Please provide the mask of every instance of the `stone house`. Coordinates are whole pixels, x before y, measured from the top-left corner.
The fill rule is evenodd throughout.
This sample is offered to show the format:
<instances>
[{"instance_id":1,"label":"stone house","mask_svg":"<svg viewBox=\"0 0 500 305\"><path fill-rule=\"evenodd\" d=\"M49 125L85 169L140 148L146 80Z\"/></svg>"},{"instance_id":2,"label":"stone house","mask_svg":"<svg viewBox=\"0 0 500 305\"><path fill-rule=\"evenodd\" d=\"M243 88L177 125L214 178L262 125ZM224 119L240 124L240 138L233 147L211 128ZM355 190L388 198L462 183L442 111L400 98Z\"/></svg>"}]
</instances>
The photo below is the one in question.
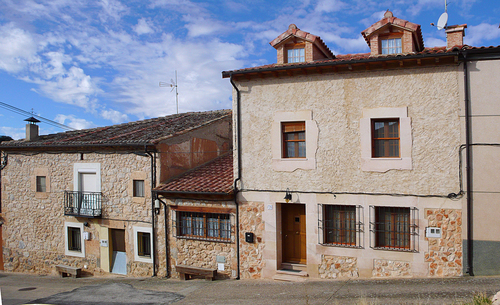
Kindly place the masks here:
<instances>
[{"instance_id":1,"label":"stone house","mask_svg":"<svg viewBox=\"0 0 500 305\"><path fill-rule=\"evenodd\" d=\"M162 214L161 203L155 200L156 195L152 190L161 183L226 154L232 150L231 128L231 110L186 113L111 126L38 136L38 125L27 124L27 139L0 143L2 156L1 179L1 209L3 257L2 267L7 271L47 274L55 274L55 266L60 264L78 267L88 274L105 274L109 272L134 276L167 275L166 242L165 234L168 224Z\"/></svg>"},{"instance_id":2,"label":"stone house","mask_svg":"<svg viewBox=\"0 0 500 305\"><path fill-rule=\"evenodd\" d=\"M270 43L277 51L277 64L221 72L224 78L229 78L233 88L233 112L235 145L234 164L239 211L256 209L262 225L258 230L240 225L241 234L253 233L256 237L252 244L262 256L253 259L254 277L279 279L303 276L332 279L341 278L434 277L460 276L465 272L472 273L472 266L464 257L464 248L470 241L469 201L463 179L470 171L465 168L465 145L466 132L464 119L466 88L476 84L477 80L464 86L464 67L475 53L477 60L497 60L500 48L474 48L463 45L466 25L447 26L447 47L425 48L420 25L397 18L388 10L384 18L361 32L371 51L365 54L334 55L319 37L303 31L293 25ZM481 79L491 78L483 87L479 86L471 103L481 98L481 89L489 88L487 93L499 93L488 87L498 79L498 61L493 64L481 62ZM498 247L499 235L488 231L487 227L495 227L498 234L498 225L491 218L489 223L474 224L483 227L474 231L477 239L487 239L490 248ZM498 112L491 96L485 103ZM486 152L478 166L485 169ZM482 202L480 216L489 213ZM491 193L499 188L489 181ZM242 240L241 247L251 244ZM246 267L242 265L242 277Z\"/></svg>"}]
</instances>

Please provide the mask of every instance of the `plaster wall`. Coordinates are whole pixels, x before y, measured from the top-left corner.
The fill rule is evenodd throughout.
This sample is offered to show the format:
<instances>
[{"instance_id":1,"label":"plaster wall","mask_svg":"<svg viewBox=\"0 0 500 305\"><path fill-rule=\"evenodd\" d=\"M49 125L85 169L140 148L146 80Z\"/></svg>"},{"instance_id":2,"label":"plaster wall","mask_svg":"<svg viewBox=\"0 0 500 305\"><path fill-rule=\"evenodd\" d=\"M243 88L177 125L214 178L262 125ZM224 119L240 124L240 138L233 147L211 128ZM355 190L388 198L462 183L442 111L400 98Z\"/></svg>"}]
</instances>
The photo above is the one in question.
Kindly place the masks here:
<instances>
[{"instance_id":1,"label":"plaster wall","mask_svg":"<svg viewBox=\"0 0 500 305\"><path fill-rule=\"evenodd\" d=\"M144 173L146 190L150 189L150 179L151 175L150 158L131 154L45 154L33 155L9 154L8 164L2 171L2 212L4 220L3 231L4 246L3 253L5 270L9 271L45 274L55 273L55 265L62 264L80 267L85 273L96 274L110 272L110 248L100 246L100 239L109 239L108 230L112 228L125 229L125 236L127 259L127 274L137 276L152 275L152 264L134 261L133 226L151 227L151 193L146 191L144 198L131 198L131 181L140 173ZM89 218L64 216L64 191L73 191L73 168L75 163L99 163L101 170L102 218ZM65 243L64 226L65 222L80 223L88 222L88 226L84 226L84 232L90 232L90 239L85 241L85 254L83 258L65 255ZM49 191L37 196L33 185L33 176L41 173L48 175Z\"/></svg>"}]
</instances>

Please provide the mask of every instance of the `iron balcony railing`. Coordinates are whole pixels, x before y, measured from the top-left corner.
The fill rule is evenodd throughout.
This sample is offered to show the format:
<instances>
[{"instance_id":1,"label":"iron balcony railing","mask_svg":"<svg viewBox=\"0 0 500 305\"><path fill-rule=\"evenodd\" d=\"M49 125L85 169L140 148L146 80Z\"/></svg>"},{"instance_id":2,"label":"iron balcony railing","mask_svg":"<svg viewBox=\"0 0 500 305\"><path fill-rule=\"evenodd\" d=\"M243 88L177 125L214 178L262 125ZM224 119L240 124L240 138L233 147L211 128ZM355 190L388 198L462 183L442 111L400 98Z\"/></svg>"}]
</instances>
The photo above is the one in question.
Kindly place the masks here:
<instances>
[{"instance_id":1,"label":"iron balcony railing","mask_svg":"<svg viewBox=\"0 0 500 305\"><path fill-rule=\"evenodd\" d=\"M64 214L69 216L92 217L101 217L101 211L102 194L99 192L70 191L69 191L65 191L64 200Z\"/></svg>"}]
</instances>

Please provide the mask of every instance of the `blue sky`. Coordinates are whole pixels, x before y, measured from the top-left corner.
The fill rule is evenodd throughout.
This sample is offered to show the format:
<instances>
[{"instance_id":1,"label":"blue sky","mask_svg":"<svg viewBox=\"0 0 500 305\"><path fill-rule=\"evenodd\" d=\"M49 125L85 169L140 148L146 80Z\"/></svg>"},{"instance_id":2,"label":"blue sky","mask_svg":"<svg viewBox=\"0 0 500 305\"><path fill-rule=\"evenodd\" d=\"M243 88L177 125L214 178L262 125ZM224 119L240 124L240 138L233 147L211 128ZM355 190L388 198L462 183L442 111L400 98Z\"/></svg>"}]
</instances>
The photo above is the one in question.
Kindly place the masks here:
<instances>
[{"instance_id":1,"label":"blue sky","mask_svg":"<svg viewBox=\"0 0 500 305\"><path fill-rule=\"evenodd\" d=\"M202 1L176 0L0 0L0 101L58 122L78 129L109 125L176 113L175 94L169 87L159 87L159 81L169 82L178 73L179 112L213 110L231 107L231 87L228 80L221 78L221 71L272 63L276 62L276 51L268 43L287 29L289 24L294 23L301 29L321 37L335 54L362 53L370 51L359 33L381 18L388 8L398 17L421 25L426 47L445 46L445 33L431 26L444 11L444 0L322 0L266 1L262 0ZM449 25L467 23L465 43L475 46L500 46L500 2L496 0L453 0L448 3ZM0 108L0 135L8 135L16 139L24 138L25 116ZM44 134L64 131L42 122L39 131Z\"/></svg>"}]
</instances>

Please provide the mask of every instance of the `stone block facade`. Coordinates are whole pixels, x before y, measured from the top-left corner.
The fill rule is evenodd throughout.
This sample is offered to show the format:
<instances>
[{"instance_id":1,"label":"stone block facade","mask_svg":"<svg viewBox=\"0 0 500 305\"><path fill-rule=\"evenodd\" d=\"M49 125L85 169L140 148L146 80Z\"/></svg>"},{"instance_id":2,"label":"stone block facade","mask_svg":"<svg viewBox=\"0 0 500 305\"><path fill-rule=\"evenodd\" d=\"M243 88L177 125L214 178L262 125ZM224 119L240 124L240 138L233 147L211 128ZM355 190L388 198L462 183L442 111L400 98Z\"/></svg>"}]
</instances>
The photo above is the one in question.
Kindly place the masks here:
<instances>
[{"instance_id":1,"label":"stone block facade","mask_svg":"<svg viewBox=\"0 0 500 305\"><path fill-rule=\"evenodd\" d=\"M462 229L462 211L451 209L426 209L425 213L428 221L428 226L441 228L441 238L427 238L429 246L429 251L425 253L425 261L429 263L429 276L434 277L443 277L460 276L463 274Z\"/></svg>"},{"instance_id":2,"label":"stone block facade","mask_svg":"<svg viewBox=\"0 0 500 305\"><path fill-rule=\"evenodd\" d=\"M262 215L264 211L264 204L261 202L246 202L239 205L240 221L240 250L241 278L245 278L258 279L262 277L262 272L265 265L265 262L263 258L263 251L265 247L265 241L263 237L265 229L265 224L262 218ZM254 243L249 243L245 242L245 232L250 232L254 233Z\"/></svg>"},{"instance_id":3,"label":"stone block facade","mask_svg":"<svg viewBox=\"0 0 500 305\"><path fill-rule=\"evenodd\" d=\"M319 266L319 274L320 278L325 279L342 279L359 278L359 272L357 264L357 257L336 256L326 255L322 255L321 259L321 263Z\"/></svg>"},{"instance_id":4,"label":"stone block facade","mask_svg":"<svg viewBox=\"0 0 500 305\"><path fill-rule=\"evenodd\" d=\"M372 274L372 276L377 278L386 277L412 277L412 271L410 262L380 259L374 259L373 264L374 264Z\"/></svg>"}]
</instances>

